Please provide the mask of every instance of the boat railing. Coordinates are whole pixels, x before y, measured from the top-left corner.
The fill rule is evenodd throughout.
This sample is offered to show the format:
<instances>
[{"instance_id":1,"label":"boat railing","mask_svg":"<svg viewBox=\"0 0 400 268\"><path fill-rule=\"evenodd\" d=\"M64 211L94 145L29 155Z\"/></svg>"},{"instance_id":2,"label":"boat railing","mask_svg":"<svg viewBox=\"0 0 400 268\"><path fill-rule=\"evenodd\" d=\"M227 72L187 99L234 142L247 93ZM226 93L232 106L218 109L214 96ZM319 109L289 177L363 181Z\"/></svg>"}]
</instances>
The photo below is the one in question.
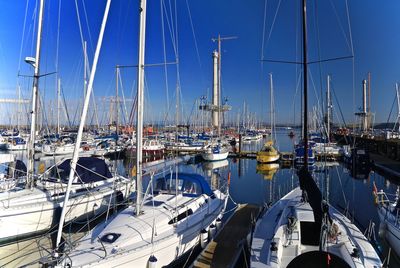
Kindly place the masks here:
<instances>
[{"instance_id":1,"label":"boat railing","mask_svg":"<svg viewBox=\"0 0 400 268\"><path fill-rule=\"evenodd\" d=\"M392 223L397 227L399 227L400 225L400 209L399 205L398 196L397 194L392 194L386 193L382 190L380 190L376 195L375 199L375 203L385 209L386 214L385 216L386 218L391 217L393 221ZM388 196L394 197L394 202L392 197L391 200Z\"/></svg>"}]
</instances>

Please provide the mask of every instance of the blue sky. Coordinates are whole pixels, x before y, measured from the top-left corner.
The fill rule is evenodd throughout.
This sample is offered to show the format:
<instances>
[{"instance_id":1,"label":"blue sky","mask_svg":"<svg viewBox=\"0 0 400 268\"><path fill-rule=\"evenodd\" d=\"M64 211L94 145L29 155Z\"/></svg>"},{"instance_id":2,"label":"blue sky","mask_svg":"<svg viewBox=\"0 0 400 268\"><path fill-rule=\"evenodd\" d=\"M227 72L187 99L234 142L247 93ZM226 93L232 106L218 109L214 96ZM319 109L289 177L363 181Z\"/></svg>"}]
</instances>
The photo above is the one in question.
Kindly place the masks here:
<instances>
[{"instance_id":1,"label":"blue sky","mask_svg":"<svg viewBox=\"0 0 400 268\"><path fill-rule=\"evenodd\" d=\"M211 53L217 46L211 39L219 34L223 36L238 36L237 40L224 41L222 59L222 91L233 107L228 117L235 118L245 102L250 111L257 114L264 121L268 121L269 97L268 73L273 72L277 122L294 122L294 113L299 123L300 105L300 94L295 95L298 76L301 71L300 66L274 63L261 63L262 55L266 59L301 61L300 1L267 0L266 23L264 32L264 0L200 1L180 0L176 2L178 43L183 111L186 119L191 110L195 99L210 93L212 77ZM354 49L354 73L351 59L320 64L313 64L310 68L312 80L310 84L310 106L316 105L322 91L326 89L326 74L332 74L332 84L347 122L353 120L353 113L361 104L361 82L371 71L372 83L372 112L376 113L376 122L386 122L395 93L394 88L400 74L400 35L398 31L400 22L397 12L400 8L400 2L394 0L382 1L368 0L353 0L348 2L352 41ZM74 0L48 0L46 4L43 38L41 69L41 74L56 71L56 56L58 9L61 4L58 74L62 81L64 93L71 110L75 108L77 101L83 97L83 54ZM23 62L24 56L34 56L35 0L0 1L0 94L0 98L15 98L18 81L25 98L30 98L31 82L29 78L17 78L17 74L32 74L32 69ZM138 0L113 0L93 89L97 98L115 95L115 64L137 64ZM324 59L351 55L350 37L345 1L334 0L317 2L309 0L308 14L309 44L310 60ZM175 99L176 66L171 64L168 68L168 99L166 93L164 67L152 67L146 69L146 115L148 120L163 118L169 100L172 119ZM148 0L146 63L160 63L164 61L161 24L161 0ZM82 24L84 39L88 41L89 60L91 64L106 0L77 0ZM176 61L166 16L171 16L169 6L174 10L172 16L175 21L175 1L164 0L167 11L164 15L166 53L168 62ZM50 100L55 100L55 75L41 79L40 89L50 114ZM121 74L126 98L132 96L136 77L135 69L125 69ZM10 105L0 104L9 113L3 113L2 118L10 116ZM105 110L108 105L98 99L99 109ZM25 32L23 27L26 7L27 11ZM334 102L335 110L339 113L338 104ZM195 40L193 36L191 23L193 23ZM191 13L191 21L188 12L188 5Z\"/></svg>"}]
</instances>

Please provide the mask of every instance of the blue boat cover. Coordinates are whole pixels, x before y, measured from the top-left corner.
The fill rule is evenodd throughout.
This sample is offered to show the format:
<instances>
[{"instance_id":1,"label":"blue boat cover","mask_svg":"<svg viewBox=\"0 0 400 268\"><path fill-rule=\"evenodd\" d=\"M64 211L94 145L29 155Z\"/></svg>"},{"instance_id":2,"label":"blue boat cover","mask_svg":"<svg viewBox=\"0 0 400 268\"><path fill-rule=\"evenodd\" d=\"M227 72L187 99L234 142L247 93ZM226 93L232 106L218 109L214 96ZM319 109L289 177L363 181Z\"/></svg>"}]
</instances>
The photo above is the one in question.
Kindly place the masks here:
<instances>
[{"instance_id":1,"label":"blue boat cover","mask_svg":"<svg viewBox=\"0 0 400 268\"><path fill-rule=\"evenodd\" d=\"M112 175L108 168L108 167L104 160L93 157L81 157L78 161L76 171L80 178L83 183L87 183L99 181L104 180L107 178L112 178ZM70 170L70 163L71 159L67 159L60 164L58 168L69 174Z\"/></svg>"},{"instance_id":2,"label":"blue boat cover","mask_svg":"<svg viewBox=\"0 0 400 268\"><path fill-rule=\"evenodd\" d=\"M13 137L11 138L13 143L15 142L16 145L25 144L26 144L26 141L23 139L19 137Z\"/></svg>"},{"instance_id":3,"label":"blue boat cover","mask_svg":"<svg viewBox=\"0 0 400 268\"><path fill-rule=\"evenodd\" d=\"M179 180L188 181L190 181L196 183L201 186L202 193L207 195L212 197L213 193L208 183L202 175L191 173L178 173L177 177L178 177ZM168 180L171 178L171 174L169 174L165 176L165 179ZM176 173L173 173L172 176L173 179L176 178ZM182 184L185 185L185 183Z\"/></svg>"}]
</instances>

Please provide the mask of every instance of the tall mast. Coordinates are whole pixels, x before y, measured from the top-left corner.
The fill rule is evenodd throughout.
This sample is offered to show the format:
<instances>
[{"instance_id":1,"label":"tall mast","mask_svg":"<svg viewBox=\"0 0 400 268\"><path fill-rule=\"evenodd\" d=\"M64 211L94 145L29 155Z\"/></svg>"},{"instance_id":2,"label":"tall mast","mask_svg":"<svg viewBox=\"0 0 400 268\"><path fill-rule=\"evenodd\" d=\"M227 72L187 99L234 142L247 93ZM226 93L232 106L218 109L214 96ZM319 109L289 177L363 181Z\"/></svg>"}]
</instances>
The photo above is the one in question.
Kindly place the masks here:
<instances>
[{"instance_id":1,"label":"tall mast","mask_svg":"<svg viewBox=\"0 0 400 268\"><path fill-rule=\"evenodd\" d=\"M119 79L119 69L117 66L116 71L116 140L118 140L118 136L119 120L119 109L118 111L119 105L118 87Z\"/></svg>"},{"instance_id":2,"label":"tall mast","mask_svg":"<svg viewBox=\"0 0 400 268\"><path fill-rule=\"evenodd\" d=\"M83 44L84 45L84 49L83 47L84 53L84 99L85 99L87 92L87 82L88 84L87 77L88 62L87 53L87 43L85 40Z\"/></svg>"},{"instance_id":3,"label":"tall mast","mask_svg":"<svg viewBox=\"0 0 400 268\"><path fill-rule=\"evenodd\" d=\"M219 33L218 38L218 78L218 137L220 137L221 133L221 123L222 125L221 118L221 55L221 38Z\"/></svg>"},{"instance_id":4,"label":"tall mast","mask_svg":"<svg viewBox=\"0 0 400 268\"><path fill-rule=\"evenodd\" d=\"M270 83L270 120L271 136L271 141L273 137L273 82L272 73L269 73Z\"/></svg>"},{"instance_id":5,"label":"tall mast","mask_svg":"<svg viewBox=\"0 0 400 268\"><path fill-rule=\"evenodd\" d=\"M79 155L79 150L82 139L83 131L87 115L90 98L93 87L94 76L95 76L97 65L105 29L111 2L111 0L107 0L105 11L101 26L98 40L93 61L93 66L90 75L87 91L85 95L83 109L80 123L75 144L73 155L71 162L71 166L65 198L63 203L62 208L56 242L56 250L60 246L62 231L68 206L68 201L72 185L75 175L76 168Z\"/></svg>"},{"instance_id":6,"label":"tall mast","mask_svg":"<svg viewBox=\"0 0 400 268\"><path fill-rule=\"evenodd\" d=\"M58 81L57 92L57 129L56 133L59 134L60 130L60 98L61 84L61 80L59 77Z\"/></svg>"},{"instance_id":7,"label":"tall mast","mask_svg":"<svg viewBox=\"0 0 400 268\"><path fill-rule=\"evenodd\" d=\"M145 49L145 42L146 20L146 0L140 0L139 19L140 23L139 30L139 53L138 58L137 89L137 109L136 146L136 189L137 193L136 208L136 215L140 215L140 205L142 197L142 151L143 129L143 116L144 94L144 71Z\"/></svg>"},{"instance_id":8,"label":"tall mast","mask_svg":"<svg viewBox=\"0 0 400 268\"><path fill-rule=\"evenodd\" d=\"M304 119L303 124L304 130L303 134L304 146L304 165L307 169L308 165L308 117L308 107L307 102L308 98L307 93L308 77L307 54L307 28L306 5L306 0L302 0L303 2L303 21L302 25L303 31L303 73L304 71L303 78L303 87L304 93L303 91L304 103Z\"/></svg>"},{"instance_id":9,"label":"tall mast","mask_svg":"<svg viewBox=\"0 0 400 268\"><path fill-rule=\"evenodd\" d=\"M330 77L328 74L327 79L327 138L329 143L330 141L330 127L331 107L332 109L331 105L330 90Z\"/></svg>"},{"instance_id":10,"label":"tall mast","mask_svg":"<svg viewBox=\"0 0 400 268\"><path fill-rule=\"evenodd\" d=\"M32 106L31 117L32 115L31 123L31 127L29 143L28 154L28 168L26 188L30 188L33 186L34 176L34 149L36 129L36 123L37 117L39 84L40 60L41 46L42 30L43 16L44 0L40 0L39 5L39 10L38 25L36 45L36 56L33 62L34 70L33 88L32 101Z\"/></svg>"}]
</instances>

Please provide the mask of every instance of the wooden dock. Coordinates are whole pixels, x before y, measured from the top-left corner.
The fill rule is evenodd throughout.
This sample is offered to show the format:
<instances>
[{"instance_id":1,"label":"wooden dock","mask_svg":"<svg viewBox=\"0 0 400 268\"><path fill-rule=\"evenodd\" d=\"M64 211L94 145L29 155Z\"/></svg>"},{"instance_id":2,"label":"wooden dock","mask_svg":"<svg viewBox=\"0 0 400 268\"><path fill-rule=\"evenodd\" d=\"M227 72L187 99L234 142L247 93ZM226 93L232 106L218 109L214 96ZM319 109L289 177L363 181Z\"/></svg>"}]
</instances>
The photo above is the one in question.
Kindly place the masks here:
<instances>
[{"instance_id":1,"label":"wooden dock","mask_svg":"<svg viewBox=\"0 0 400 268\"><path fill-rule=\"evenodd\" d=\"M257 152L247 151L241 151L239 152L229 152L229 157L240 158L246 158L255 159L257 154Z\"/></svg>"},{"instance_id":2,"label":"wooden dock","mask_svg":"<svg viewBox=\"0 0 400 268\"><path fill-rule=\"evenodd\" d=\"M251 151L242 151L240 152L229 152L229 157L238 158L244 158L255 159L257 155L257 152ZM340 157L341 156L337 155L326 153L327 154L321 153L323 154L315 154L316 160L319 161L338 161ZM294 160L294 156L293 152L280 152L281 158L280 156L280 161L283 162L291 162Z\"/></svg>"},{"instance_id":3,"label":"wooden dock","mask_svg":"<svg viewBox=\"0 0 400 268\"><path fill-rule=\"evenodd\" d=\"M246 242L247 235L251 232L252 227L252 223L258 216L261 211L261 207L247 204L238 206L238 208L214 239L210 242L193 263L192 267L196 268L227 267L234 267L241 253Z\"/></svg>"}]
</instances>

